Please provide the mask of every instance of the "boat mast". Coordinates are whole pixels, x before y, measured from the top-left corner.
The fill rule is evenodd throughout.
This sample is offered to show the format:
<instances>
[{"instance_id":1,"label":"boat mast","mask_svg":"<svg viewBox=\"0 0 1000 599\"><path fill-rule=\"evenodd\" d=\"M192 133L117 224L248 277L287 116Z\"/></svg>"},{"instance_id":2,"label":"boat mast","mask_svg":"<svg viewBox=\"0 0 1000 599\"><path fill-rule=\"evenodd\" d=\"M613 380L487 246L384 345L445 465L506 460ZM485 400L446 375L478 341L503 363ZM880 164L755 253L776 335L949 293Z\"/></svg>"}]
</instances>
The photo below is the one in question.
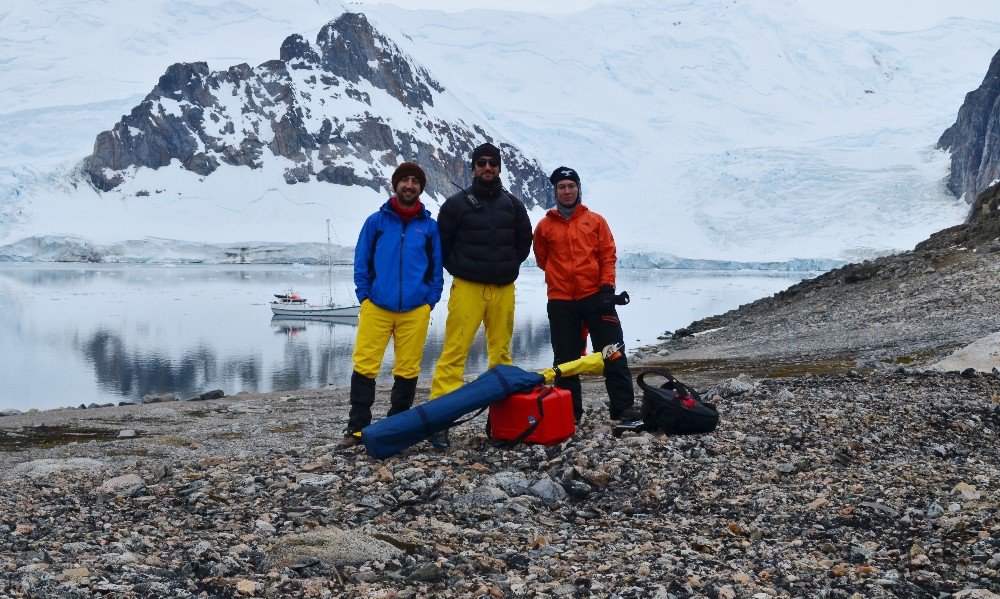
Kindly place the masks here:
<instances>
[{"instance_id":1,"label":"boat mast","mask_svg":"<svg viewBox=\"0 0 1000 599\"><path fill-rule=\"evenodd\" d=\"M328 281L328 294L329 300L332 304L333 299L332 294L332 261L333 250L330 235L330 219L326 219L327 233L328 264L327 283Z\"/></svg>"}]
</instances>

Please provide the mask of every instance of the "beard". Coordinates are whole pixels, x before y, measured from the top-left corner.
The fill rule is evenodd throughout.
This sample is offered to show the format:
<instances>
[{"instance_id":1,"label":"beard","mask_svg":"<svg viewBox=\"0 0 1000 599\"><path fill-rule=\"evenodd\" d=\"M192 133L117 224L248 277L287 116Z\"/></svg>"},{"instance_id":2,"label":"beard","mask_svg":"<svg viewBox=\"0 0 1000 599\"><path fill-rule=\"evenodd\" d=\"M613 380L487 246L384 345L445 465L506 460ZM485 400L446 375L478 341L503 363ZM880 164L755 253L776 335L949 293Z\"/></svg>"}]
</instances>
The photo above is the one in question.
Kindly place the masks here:
<instances>
[{"instance_id":1,"label":"beard","mask_svg":"<svg viewBox=\"0 0 1000 599\"><path fill-rule=\"evenodd\" d=\"M499 175L495 175L490 181L486 181L479 177L478 176L474 177L474 182L478 184L481 187L488 188L492 188L500 186L500 180Z\"/></svg>"},{"instance_id":2,"label":"beard","mask_svg":"<svg viewBox=\"0 0 1000 599\"><path fill-rule=\"evenodd\" d=\"M405 208L409 208L415 205L419 198L420 191L414 192L407 190L402 190L397 192L396 196L400 205Z\"/></svg>"}]
</instances>

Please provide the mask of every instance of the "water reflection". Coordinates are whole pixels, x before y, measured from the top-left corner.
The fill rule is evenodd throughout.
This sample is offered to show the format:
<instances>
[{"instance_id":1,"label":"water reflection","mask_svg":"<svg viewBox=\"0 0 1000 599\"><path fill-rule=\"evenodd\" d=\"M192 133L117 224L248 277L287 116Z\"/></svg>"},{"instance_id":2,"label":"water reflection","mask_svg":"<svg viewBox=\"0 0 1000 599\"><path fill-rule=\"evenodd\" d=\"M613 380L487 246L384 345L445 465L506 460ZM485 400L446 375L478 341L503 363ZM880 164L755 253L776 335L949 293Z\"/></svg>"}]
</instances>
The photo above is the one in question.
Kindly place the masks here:
<instances>
[{"instance_id":1,"label":"water reflection","mask_svg":"<svg viewBox=\"0 0 1000 599\"><path fill-rule=\"evenodd\" d=\"M50 265L2 264L0 268L0 408L31 409L141 399L142 395L172 392L186 399L215 388L230 394L242 391L267 391L349 384L352 355L357 319L271 317L268 304L273 293L291 288L316 301L328 292L325 267L233 266ZM627 346L653 342L658 334L785 288L803 278L797 273L706 273L654 271L620 271L619 288L628 290L634 301L621 311ZM544 281L540 270L526 267L517 283L515 332L511 343L515 364L531 369L548 367L551 363ZM421 367L421 384L427 386L443 344L448 284L445 296L433 313ZM351 267L333 268L333 301L347 302L352 298ZM482 330L474 341L465 372L476 376L488 367ZM392 351L390 343L380 378L391 381Z\"/></svg>"},{"instance_id":2,"label":"water reflection","mask_svg":"<svg viewBox=\"0 0 1000 599\"><path fill-rule=\"evenodd\" d=\"M350 378L351 364L350 360L357 328L358 318L318 317L291 317L271 316L271 326L277 336L284 337L282 366L270 376L270 387L274 389L291 389L322 386L327 384L346 385Z\"/></svg>"},{"instance_id":3,"label":"water reflection","mask_svg":"<svg viewBox=\"0 0 1000 599\"><path fill-rule=\"evenodd\" d=\"M206 346L199 346L185 352L183 356L176 359L157 353L150 354L130 349L122 336L111 331L102 329L77 346L85 361L92 365L99 388L116 398L137 399L149 394L159 394L171 392L183 398L190 398L207 390L206 386L215 381L228 380L236 382L242 389L256 392L261 370L260 360L232 358L220 360L215 351Z\"/></svg>"},{"instance_id":4,"label":"water reflection","mask_svg":"<svg viewBox=\"0 0 1000 599\"><path fill-rule=\"evenodd\" d=\"M274 315L271 319L271 324L277 333L293 336L299 332L305 331L310 324L317 328L322 326L331 329L338 326L354 327L358 327L358 317L312 316L284 316Z\"/></svg>"}]
</instances>

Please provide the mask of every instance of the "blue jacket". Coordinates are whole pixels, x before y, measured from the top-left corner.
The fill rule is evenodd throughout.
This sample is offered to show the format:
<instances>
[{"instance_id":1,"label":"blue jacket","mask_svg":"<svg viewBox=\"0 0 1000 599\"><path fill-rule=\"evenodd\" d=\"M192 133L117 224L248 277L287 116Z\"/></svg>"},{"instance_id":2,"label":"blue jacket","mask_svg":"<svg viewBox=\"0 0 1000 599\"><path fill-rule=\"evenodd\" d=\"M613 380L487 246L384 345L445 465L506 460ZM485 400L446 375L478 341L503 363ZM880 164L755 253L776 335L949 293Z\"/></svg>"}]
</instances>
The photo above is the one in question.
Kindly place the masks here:
<instances>
[{"instance_id":1,"label":"blue jacket","mask_svg":"<svg viewBox=\"0 0 1000 599\"><path fill-rule=\"evenodd\" d=\"M354 276L357 297L360 302L367 298L381 308L397 312L405 312L426 304L433 308L440 299L443 288L442 255L437 223L425 209L409 222L404 222L391 208L391 198L375 213L369 216L362 228L355 251Z\"/></svg>"}]
</instances>

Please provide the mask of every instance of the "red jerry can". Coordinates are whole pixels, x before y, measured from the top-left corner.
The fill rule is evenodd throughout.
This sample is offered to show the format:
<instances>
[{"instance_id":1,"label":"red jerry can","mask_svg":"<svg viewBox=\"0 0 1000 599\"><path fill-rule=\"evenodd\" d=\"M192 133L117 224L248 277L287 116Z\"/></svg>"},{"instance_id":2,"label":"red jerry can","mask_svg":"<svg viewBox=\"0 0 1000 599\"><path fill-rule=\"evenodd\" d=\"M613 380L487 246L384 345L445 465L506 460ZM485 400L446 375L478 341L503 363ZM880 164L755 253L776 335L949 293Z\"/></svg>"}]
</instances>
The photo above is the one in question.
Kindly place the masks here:
<instances>
[{"instance_id":1,"label":"red jerry can","mask_svg":"<svg viewBox=\"0 0 1000 599\"><path fill-rule=\"evenodd\" d=\"M575 433L575 425L571 394L569 390L552 387L537 387L529 392L513 394L502 400L489 406L488 427L493 439L503 441L536 443L548 446L559 444Z\"/></svg>"}]
</instances>

